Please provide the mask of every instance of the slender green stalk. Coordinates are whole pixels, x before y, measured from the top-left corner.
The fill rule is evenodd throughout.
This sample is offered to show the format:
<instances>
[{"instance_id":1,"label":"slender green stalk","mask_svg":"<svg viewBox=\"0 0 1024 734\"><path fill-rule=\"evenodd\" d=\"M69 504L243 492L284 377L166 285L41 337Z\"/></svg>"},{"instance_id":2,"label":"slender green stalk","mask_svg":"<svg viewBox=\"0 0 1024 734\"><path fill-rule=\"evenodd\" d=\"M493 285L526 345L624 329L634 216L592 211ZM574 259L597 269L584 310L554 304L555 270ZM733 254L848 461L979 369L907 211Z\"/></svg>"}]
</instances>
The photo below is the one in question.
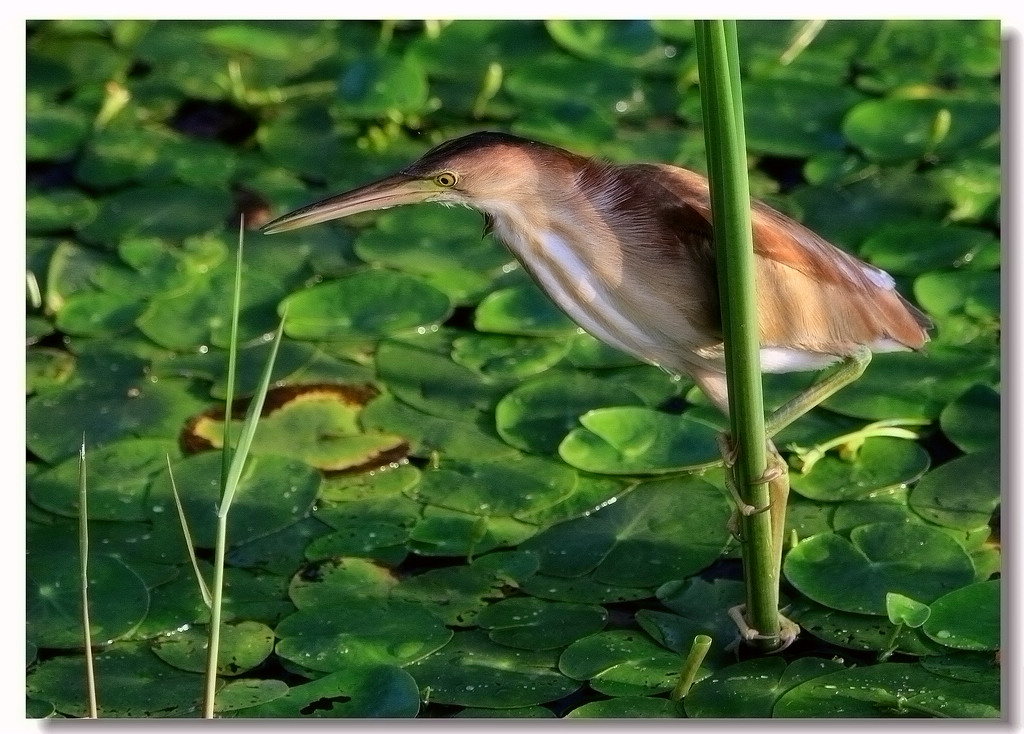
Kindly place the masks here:
<instances>
[{"instance_id":1,"label":"slender green stalk","mask_svg":"<svg viewBox=\"0 0 1024 734\"><path fill-rule=\"evenodd\" d=\"M240 306L244 235L244 213L240 218L240 223L238 237L231 317L230 339L226 380L225 411L223 427L222 471L221 482L221 487L225 486L232 457L231 442L231 426L232 406L234 394L237 357L237 340Z\"/></svg>"},{"instance_id":2,"label":"slender green stalk","mask_svg":"<svg viewBox=\"0 0 1024 734\"><path fill-rule=\"evenodd\" d=\"M696 21L698 64L711 194L730 406L731 435L738 452L733 475L742 501L755 508L767 508L771 502L768 484L763 479L768 463L759 356L759 337L755 287L755 265L753 247L735 21ZM771 650L779 645L778 578L770 512L759 512L742 518L744 568L747 590L746 619L764 638L753 641L760 647Z\"/></svg>"},{"instance_id":3,"label":"slender green stalk","mask_svg":"<svg viewBox=\"0 0 1024 734\"><path fill-rule=\"evenodd\" d=\"M179 521L185 540L191 563L205 604L209 609L212 605L212 597L207 584L201 573L195 551L195 547L188 526L184 510L176 484L171 463L170 456L166 454L166 459L173 497L178 515Z\"/></svg>"},{"instance_id":4,"label":"slender green stalk","mask_svg":"<svg viewBox=\"0 0 1024 734\"><path fill-rule=\"evenodd\" d=\"M695 637L681 672L679 681L670 694L670 700L677 701L686 696L694 682L701 665L707 654L713 641L710 636L700 634Z\"/></svg>"},{"instance_id":5,"label":"slender green stalk","mask_svg":"<svg viewBox=\"0 0 1024 734\"><path fill-rule=\"evenodd\" d=\"M210 589L212 598L203 712L204 718L214 718L220 636L222 620L223 593L227 540L227 525L230 507L241 478L270 384L274 365L283 334L286 314L282 315L260 383L248 407L236 449L231 450L227 426L230 415L230 402L233 390L234 366L236 362L238 310L241 287L240 275L236 275L232 327L229 350L228 402L226 408L223 452L230 455L230 461L225 460L221 499L217 512L218 521L216 534L213 579ZM239 241L238 272L241 265L242 233L240 229Z\"/></svg>"},{"instance_id":6,"label":"slender green stalk","mask_svg":"<svg viewBox=\"0 0 1024 734\"><path fill-rule=\"evenodd\" d=\"M89 610L88 578L88 554L89 550L87 492L85 439L83 435L83 440L80 448L79 497L80 565L82 615L86 668L86 675L89 712L88 718L98 718L98 711L93 656L91 640L91 624Z\"/></svg>"}]
</instances>

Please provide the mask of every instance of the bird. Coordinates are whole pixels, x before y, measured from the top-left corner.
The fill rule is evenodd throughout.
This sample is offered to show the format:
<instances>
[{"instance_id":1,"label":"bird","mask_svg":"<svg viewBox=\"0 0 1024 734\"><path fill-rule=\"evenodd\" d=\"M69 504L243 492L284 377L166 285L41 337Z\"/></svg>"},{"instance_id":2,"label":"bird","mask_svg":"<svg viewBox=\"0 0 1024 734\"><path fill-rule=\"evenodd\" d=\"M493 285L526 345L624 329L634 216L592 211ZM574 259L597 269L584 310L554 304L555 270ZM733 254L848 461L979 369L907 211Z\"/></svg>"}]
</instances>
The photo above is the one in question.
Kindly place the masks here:
<instances>
[{"instance_id":1,"label":"bird","mask_svg":"<svg viewBox=\"0 0 1024 734\"><path fill-rule=\"evenodd\" d=\"M503 132L481 131L443 142L397 173L349 191L325 198L275 219L260 229L270 235L364 212L424 202L466 206L484 214L484 233L493 232L554 302L580 327L605 343L671 373L687 375L726 417L730 409L709 181L698 173L666 163L616 164ZM862 374L874 352L922 349L929 339L930 319L900 294L891 275L835 246L797 221L753 198L751 212L760 367L770 373L835 369L771 413L765 421L770 466L756 484L769 484L770 504L759 508L745 503L727 471L726 480L740 514L748 516L770 509L776 603L789 487L781 459L770 437ZM782 650L795 639L800 628L780 613L778 631L762 634L746 621L743 604L729 611L744 639L763 639ZM736 448L725 433L719 441L726 464L736 461Z\"/></svg>"},{"instance_id":2,"label":"bird","mask_svg":"<svg viewBox=\"0 0 1024 734\"><path fill-rule=\"evenodd\" d=\"M423 202L465 206L483 212L486 232L493 232L562 311L592 336L635 357L673 373L689 375L710 401L727 416L729 407L709 186L704 175L665 163L615 164L507 133L484 130L443 142L394 175L303 207L265 224L260 230L270 235L364 212ZM761 369L767 373L819 370L840 362L849 366L832 381L814 386L803 396L782 406L767 423L771 436L861 373L874 352L921 349L929 339L930 320L898 292L890 274L841 250L795 220L755 199L751 205Z\"/></svg>"}]
</instances>

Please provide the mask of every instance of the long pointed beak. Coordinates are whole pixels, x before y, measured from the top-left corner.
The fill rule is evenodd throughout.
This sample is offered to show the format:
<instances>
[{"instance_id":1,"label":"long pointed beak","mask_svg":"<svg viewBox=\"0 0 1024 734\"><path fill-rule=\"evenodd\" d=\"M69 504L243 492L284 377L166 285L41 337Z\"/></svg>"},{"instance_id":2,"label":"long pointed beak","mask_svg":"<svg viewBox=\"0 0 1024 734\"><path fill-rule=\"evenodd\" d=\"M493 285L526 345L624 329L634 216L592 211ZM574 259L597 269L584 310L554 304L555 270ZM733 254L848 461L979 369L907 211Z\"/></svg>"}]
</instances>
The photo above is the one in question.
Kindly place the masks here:
<instances>
[{"instance_id":1,"label":"long pointed beak","mask_svg":"<svg viewBox=\"0 0 1024 734\"><path fill-rule=\"evenodd\" d=\"M396 174L350 191L332 196L279 217L261 228L263 234L272 234L300 228L368 211L385 209L406 204L428 201L440 191L432 181L410 177L403 174Z\"/></svg>"}]
</instances>

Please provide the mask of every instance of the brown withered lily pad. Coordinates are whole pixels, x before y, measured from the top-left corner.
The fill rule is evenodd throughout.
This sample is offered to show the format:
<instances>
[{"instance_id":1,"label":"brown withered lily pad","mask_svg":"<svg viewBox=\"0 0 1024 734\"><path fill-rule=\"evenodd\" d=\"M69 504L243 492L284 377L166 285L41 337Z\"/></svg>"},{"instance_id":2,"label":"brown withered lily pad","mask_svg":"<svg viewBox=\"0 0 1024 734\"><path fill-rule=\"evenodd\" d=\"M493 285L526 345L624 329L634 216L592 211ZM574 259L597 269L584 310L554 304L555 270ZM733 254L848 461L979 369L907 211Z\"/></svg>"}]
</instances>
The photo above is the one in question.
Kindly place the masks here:
<instances>
[{"instance_id":1,"label":"brown withered lily pad","mask_svg":"<svg viewBox=\"0 0 1024 734\"><path fill-rule=\"evenodd\" d=\"M329 383L278 386L268 391L251 449L252 454L271 454L296 458L327 473L356 472L372 469L405 459L410 445L404 437L378 431L364 431L358 417L364 405L380 393L372 386ZM192 453L223 447L224 407L218 407L189 418L180 434L183 450ZM250 398L233 403L232 421L242 421L249 406ZM235 423L232 434L236 439L240 431L240 423Z\"/></svg>"}]
</instances>

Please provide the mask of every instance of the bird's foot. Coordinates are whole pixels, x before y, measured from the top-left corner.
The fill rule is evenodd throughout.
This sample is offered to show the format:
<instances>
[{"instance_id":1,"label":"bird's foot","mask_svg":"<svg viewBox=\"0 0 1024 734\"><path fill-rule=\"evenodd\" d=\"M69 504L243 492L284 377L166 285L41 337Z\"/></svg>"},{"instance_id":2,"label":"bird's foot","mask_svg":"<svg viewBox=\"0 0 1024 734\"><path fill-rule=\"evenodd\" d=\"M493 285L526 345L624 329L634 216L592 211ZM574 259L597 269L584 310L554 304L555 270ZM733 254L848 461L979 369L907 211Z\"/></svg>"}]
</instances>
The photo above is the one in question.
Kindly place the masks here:
<instances>
[{"instance_id":1,"label":"bird's foot","mask_svg":"<svg viewBox=\"0 0 1024 734\"><path fill-rule=\"evenodd\" d=\"M726 486L735 504L737 512L745 517L749 517L771 509L772 502L762 507L756 507L745 502L742 498L735 483L732 470L738 457L738 447L728 432L723 432L717 435L717 441L726 469ZM751 483L755 485L765 484L781 477L786 471L785 462L770 439L767 443L767 455L768 459L765 471ZM730 521L730 529L739 524L735 515Z\"/></svg>"},{"instance_id":2,"label":"bird's foot","mask_svg":"<svg viewBox=\"0 0 1024 734\"><path fill-rule=\"evenodd\" d=\"M745 642L756 640L763 640L776 639L775 635L765 635L749 625L745 618L746 604L731 607L727 612L736 625L740 635L740 641ZM778 637L779 646L771 651L773 653L780 652L790 646L798 637L800 630L799 625L786 617L779 611L779 625L780 629Z\"/></svg>"}]
</instances>

